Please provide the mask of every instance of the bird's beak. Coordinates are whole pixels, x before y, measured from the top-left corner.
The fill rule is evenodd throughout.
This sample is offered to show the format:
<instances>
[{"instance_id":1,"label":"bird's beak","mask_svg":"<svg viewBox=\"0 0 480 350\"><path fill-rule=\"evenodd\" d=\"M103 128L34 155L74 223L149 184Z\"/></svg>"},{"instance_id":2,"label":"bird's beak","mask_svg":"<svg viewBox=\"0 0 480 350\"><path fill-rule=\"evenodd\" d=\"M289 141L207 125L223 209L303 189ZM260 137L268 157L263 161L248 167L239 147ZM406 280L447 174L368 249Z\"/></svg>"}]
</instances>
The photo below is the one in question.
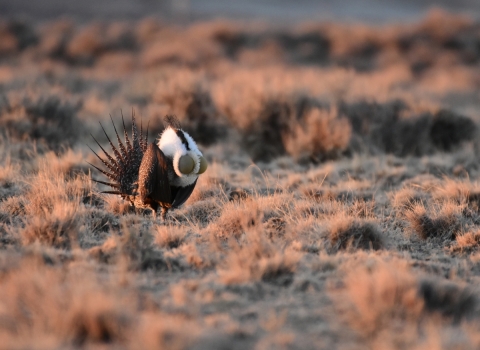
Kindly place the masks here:
<instances>
[{"instance_id":1,"label":"bird's beak","mask_svg":"<svg viewBox=\"0 0 480 350\"><path fill-rule=\"evenodd\" d=\"M189 174L193 171L195 167L195 163L193 159L193 158L188 155L184 155L180 157L178 167L179 169L182 174Z\"/></svg>"},{"instance_id":2,"label":"bird's beak","mask_svg":"<svg viewBox=\"0 0 480 350\"><path fill-rule=\"evenodd\" d=\"M202 174L207 170L208 164L206 160L202 155L200 158L200 165L199 169L198 174Z\"/></svg>"}]
</instances>

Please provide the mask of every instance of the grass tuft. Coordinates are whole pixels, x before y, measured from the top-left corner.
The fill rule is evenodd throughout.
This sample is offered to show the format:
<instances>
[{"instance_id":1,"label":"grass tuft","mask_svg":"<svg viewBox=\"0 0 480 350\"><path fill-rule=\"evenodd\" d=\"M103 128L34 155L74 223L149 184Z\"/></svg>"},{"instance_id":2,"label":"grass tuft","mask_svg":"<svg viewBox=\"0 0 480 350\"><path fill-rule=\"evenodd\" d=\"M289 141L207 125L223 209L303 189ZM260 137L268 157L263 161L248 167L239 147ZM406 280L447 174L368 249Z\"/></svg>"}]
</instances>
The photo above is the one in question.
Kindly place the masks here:
<instances>
[{"instance_id":1,"label":"grass tuft","mask_svg":"<svg viewBox=\"0 0 480 350\"><path fill-rule=\"evenodd\" d=\"M74 206L62 207L57 207L50 211L46 211L42 214L24 220L24 226L20 231L20 236L23 244L31 244L36 242L57 248L71 249L73 242L78 240L80 225L77 210Z\"/></svg>"},{"instance_id":2,"label":"grass tuft","mask_svg":"<svg viewBox=\"0 0 480 350\"><path fill-rule=\"evenodd\" d=\"M405 215L406 219L413 231L422 239L437 238L448 240L454 239L461 227L461 216L459 212L462 209L453 203L442 207L439 211L432 210L429 214L423 204L415 204L412 209L406 212Z\"/></svg>"},{"instance_id":3,"label":"grass tuft","mask_svg":"<svg viewBox=\"0 0 480 350\"><path fill-rule=\"evenodd\" d=\"M187 234L187 230L185 227L169 225L160 225L155 227L155 243L161 247L170 249L177 248L185 241Z\"/></svg>"},{"instance_id":4,"label":"grass tuft","mask_svg":"<svg viewBox=\"0 0 480 350\"><path fill-rule=\"evenodd\" d=\"M362 219L357 219L343 215L338 215L333 217L329 220L327 232L328 232L329 248L330 252L336 252L340 250L351 249L378 250L384 248L384 241L382 233L378 226L374 221Z\"/></svg>"},{"instance_id":5,"label":"grass tuft","mask_svg":"<svg viewBox=\"0 0 480 350\"><path fill-rule=\"evenodd\" d=\"M69 146L73 145L81 138L85 136L85 128L82 122L78 117L77 114L82 104L69 102L56 95L46 95L35 99L27 97L20 103L12 108L11 112L3 114L0 118L0 125L3 125L4 130L8 129L10 136L21 140L27 138L44 141L47 146L57 151L62 150L61 146Z\"/></svg>"}]
</instances>

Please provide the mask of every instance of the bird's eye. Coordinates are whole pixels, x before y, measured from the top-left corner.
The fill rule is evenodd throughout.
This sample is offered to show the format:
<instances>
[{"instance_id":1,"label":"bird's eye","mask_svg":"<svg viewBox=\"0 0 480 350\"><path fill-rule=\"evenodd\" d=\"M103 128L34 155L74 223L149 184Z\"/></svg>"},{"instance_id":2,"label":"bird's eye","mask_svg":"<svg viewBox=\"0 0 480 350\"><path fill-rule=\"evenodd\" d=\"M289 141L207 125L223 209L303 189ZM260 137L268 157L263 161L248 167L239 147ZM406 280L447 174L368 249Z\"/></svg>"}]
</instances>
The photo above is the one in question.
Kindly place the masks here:
<instances>
[{"instance_id":1,"label":"bird's eye","mask_svg":"<svg viewBox=\"0 0 480 350\"><path fill-rule=\"evenodd\" d=\"M200 158L200 165L199 169L198 174L203 174L206 170L208 166L208 164L206 160L202 155Z\"/></svg>"},{"instance_id":2,"label":"bird's eye","mask_svg":"<svg viewBox=\"0 0 480 350\"><path fill-rule=\"evenodd\" d=\"M189 174L193 171L195 167L195 163L193 159L193 158L188 155L184 155L180 157L178 167L179 169L182 174Z\"/></svg>"}]
</instances>

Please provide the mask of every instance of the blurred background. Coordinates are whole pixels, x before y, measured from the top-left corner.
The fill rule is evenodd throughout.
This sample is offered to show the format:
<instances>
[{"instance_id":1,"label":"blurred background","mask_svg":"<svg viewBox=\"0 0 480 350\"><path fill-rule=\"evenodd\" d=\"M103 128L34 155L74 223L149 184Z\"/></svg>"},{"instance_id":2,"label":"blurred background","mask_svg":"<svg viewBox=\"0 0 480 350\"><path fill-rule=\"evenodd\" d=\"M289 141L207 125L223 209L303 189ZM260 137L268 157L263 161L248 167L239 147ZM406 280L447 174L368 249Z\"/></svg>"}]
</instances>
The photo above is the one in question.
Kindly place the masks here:
<instances>
[{"instance_id":1,"label":"blurred background","mask_svg":"<svg viewBox=\"0 0 480 350\"><path fill-rule=\"evenodd\" d=\"M251 160L268 162L286 155L314 162L338 158L359 151L370 154L392 153L399 156L429 154L438 149L447 151L472 139L473 121L480 121L480 1L384 0L309 1L263 0L226 1L200 0L82 0L0 1L0 49L0 127L22 142L30 137L45 143L45 150L59 150L65 145L78 148L90 131L103 137L98 121L131 109L148 118L154 135L162 131L164 115L175 114L192 137L204 146L231 142L232 149L243 143L239 156L246 166ZM215 157L229 159L232 153L211 148ZM326 144L315 144L321 131Z\"/></svg>"},{"instance_id":2,"label":"blurred background","mask_svg":"<svg viewBox=\"0 0 480 350\"><path fill-rule=\"evenodd\" d=\"M97 19L136 19L148 16L159 16L165 20L186 21L217 18L254 19L290 21L313 20L358 21L377 23L382 23L393 21L417 20L425 15L427 11L433 7L439 7L454 13L467 14L476 19L480 18L480 1L476 0L374 0L299 0L295 1L285 0L225 0L221 1L211 0L87 0L80 1L64 0L44 0L40 1L22 0L0 0L0 16L5 18L20 17L28 19L41 21L54 19L59 16L66 16L79 21Z\"/></svg>"}]
</instances>

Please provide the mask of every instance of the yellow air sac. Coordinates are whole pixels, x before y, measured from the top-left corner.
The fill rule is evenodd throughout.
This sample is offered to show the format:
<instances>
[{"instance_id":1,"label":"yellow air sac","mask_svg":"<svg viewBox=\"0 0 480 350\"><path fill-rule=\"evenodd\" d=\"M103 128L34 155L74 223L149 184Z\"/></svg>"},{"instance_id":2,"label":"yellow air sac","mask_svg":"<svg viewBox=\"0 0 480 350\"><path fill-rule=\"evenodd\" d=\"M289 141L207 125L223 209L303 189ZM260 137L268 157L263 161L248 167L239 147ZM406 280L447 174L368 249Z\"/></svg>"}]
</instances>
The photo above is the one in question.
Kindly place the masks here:
<instances>
[{"instance_id":1,"label":"yellow air sac","mask_svg":"<svg viewBox=\"0 0 480 350\"><path fill-rule=\"evenodd\" d=\"M207 170L208 164L206 160L202 155L200 158L200 165L199 169L198 174L202 174Z\"/></svg>"},{"instance_id":2,"label":"yellow air sac","mask_svg":"<svg viewBox=\"0 0 480 350\"><path fill-rule=\"evenodd\" d=\"M191 174L195 167L195 163L191 156L186 155L184 155L180 157L178 167L179 169L182 174Z\"/></svg>"}]
</instances>

